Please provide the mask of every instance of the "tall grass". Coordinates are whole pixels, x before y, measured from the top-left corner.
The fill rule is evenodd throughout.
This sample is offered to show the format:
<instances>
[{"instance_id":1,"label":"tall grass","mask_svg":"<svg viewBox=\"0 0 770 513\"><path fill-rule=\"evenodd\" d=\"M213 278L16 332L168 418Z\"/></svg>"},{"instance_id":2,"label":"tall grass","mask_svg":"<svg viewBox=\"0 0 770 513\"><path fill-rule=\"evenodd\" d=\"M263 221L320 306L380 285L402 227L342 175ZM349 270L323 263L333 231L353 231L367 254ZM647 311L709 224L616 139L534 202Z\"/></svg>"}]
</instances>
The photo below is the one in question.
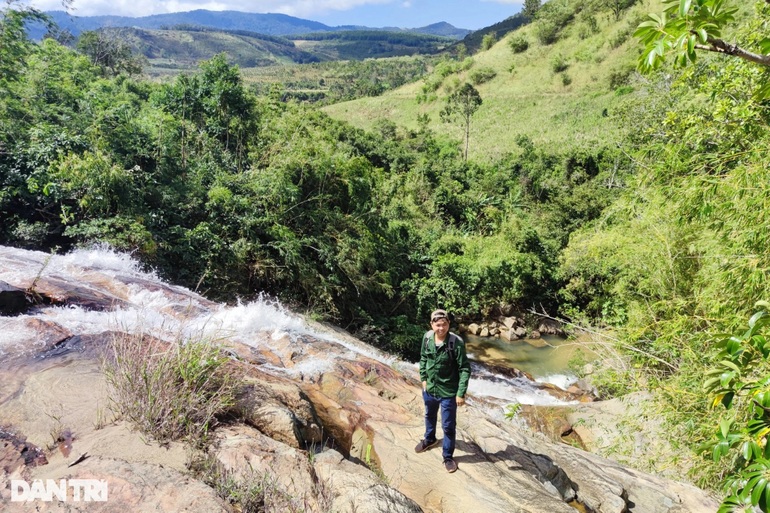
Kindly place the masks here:
<instances>
[{"instance_id":1,"label":"tall grass","mask_svg":"<svg viewBox=\"0 0 770 513\"><path fill-rule=\"evenodd\" d=\"M234 408L237 382L228 364L228 359L217 345L203 339L183 339L170 344L158 340L144 333L136 334L120 333L113 338L111 351L105 359L103 367L108 382L111 387L112 408L141 432L161 442L185 439L196 444L206 443L208 433L218 420Z\"/></svg>"}]
</instances>

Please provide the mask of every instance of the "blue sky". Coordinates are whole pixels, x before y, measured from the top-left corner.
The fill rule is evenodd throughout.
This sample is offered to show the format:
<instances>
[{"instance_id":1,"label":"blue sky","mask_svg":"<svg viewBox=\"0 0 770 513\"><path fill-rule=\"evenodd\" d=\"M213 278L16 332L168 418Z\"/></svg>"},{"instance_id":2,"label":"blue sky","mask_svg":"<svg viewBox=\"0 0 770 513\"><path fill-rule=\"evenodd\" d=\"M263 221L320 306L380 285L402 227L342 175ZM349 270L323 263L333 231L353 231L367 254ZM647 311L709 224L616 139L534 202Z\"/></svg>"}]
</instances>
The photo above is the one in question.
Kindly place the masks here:
<instances>
[{"instance_id":1,"label":"blue sky","mask_svg":"<svg viewBox=\"0 0 770 513\"><path fill-rule=\"evenodd\" d=\"M412 28L445 21L457 27L475 30L494 24L520 11L523 0L349 0L222 0L73 0L71 14L82 16L102 15L106 14L136 17L163 13L189 11L197 9L242 11L264 13L282 13L331 25L363 25L373 27L393 26L405 28ZM29 4L42 10L62 10L62 0L26 0Z\"/></svg>"}]
</instances>

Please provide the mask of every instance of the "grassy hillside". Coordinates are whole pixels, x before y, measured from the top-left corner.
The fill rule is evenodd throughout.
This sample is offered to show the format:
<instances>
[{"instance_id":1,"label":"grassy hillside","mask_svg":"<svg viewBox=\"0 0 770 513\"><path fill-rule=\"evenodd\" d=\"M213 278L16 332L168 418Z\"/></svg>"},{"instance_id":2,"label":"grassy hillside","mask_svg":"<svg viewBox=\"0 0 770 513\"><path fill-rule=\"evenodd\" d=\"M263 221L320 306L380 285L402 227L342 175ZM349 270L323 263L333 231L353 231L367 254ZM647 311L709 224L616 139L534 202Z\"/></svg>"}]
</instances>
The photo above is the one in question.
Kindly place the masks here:
<instances>
[{"instance_id":1,"label":"grassy hillside","mask_svg":"<svg viewBox=\"0 0 770 513\"><path fill-rule=\"evenodd\" d=\"M219 53L227 54L229 61L244 69L330 61L342 61L433 54L448 46L453 40L447 37L403 32L368 31L350 31L309 34L288 38L265 35L244 31L225 31L195 27L177 27L173 29L116 28L103 30L111 37L127 42L135 52L147 58L149 65L145 71L151 76L175 75L180 71L195 70L201 60L207 60ZM279 69L276 78L282 74Z\"/></svg>"},{"instance_id":2,"label":"grassy hillside","mask_svg":"<svg viewBox=\"0 0 770 513\"><path fill-rule=\"evenodd\" d=\"M553 44L543 44L538 37L539 25L536 21L511 32L489 49L473 55L473 65L467 70L452 74L443 79L432 101L418 102L419 97L427 81L435 80L435 75L420 82L407 85L376 98L366 98L324 107L325 112L335 118L348 121L356 126L369 129L382 117L408 129L418 129L418 115L428 115L430 128L441 134L460 139L462 135L460 127L441 123L439 114L449 93L480 70L493 70L495 77L476 86L484 102L472 119L469 159L480 161L494 161L508 153L519 151L515 139L524 134L537 143L545 143L560 147L614 143L618 136L612 115L625 93L632 89L623 82L634 79L631 75L638 52L638 43L630 36L643 15L658 7L654 5L642 4L629 8L617 21L609 9L578 12L563 30L559 39ZM512 38L523 38L529 45L525 51L515 54L510 45ZM558 72L557 63L566 69Z\"/></svg>"}]
</instances>

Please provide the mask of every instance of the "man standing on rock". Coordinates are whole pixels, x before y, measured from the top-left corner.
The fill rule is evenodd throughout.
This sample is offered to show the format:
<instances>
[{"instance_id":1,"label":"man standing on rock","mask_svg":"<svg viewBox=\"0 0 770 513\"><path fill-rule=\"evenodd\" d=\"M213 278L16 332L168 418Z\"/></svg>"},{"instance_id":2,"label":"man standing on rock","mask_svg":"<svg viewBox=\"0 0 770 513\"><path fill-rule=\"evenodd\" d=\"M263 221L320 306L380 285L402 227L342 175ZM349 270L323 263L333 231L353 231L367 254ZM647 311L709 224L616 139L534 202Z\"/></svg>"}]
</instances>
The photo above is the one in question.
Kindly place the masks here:
<instances>
[{"instance_id":1,"label":"man standing on rock","mask_svg":"<svg viewBox=\"0 0 770 513\"><path fill-rule=\"evenodd\" d=\"M446 310L440 309L431 313L431 330L426 333L422 340L419 370L425 406L425 435L415 448L415 452L420 453L437 444L436 433L438 411L440 406L443 432L443 452L444 466L448 472L455 472L458 467L453 458L456 436L456 420L457 406L465 405L465 397L471 373L470 364L466 355L465 344L459 336L449 332L450 320Z\"/></svg>"}]
</instances>

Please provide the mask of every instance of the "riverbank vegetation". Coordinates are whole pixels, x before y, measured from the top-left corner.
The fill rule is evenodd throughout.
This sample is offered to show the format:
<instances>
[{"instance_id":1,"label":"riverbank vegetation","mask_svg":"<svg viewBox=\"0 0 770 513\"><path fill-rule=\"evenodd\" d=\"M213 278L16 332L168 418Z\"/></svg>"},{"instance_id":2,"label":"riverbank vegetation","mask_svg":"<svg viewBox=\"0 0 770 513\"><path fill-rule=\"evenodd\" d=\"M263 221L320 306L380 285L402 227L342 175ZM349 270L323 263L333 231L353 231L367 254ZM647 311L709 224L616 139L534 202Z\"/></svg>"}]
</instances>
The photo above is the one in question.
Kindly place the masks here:
<instances>
[{"instance_id":1,"label":"riverbank vegetation","mask_svg":"<svg viewBox=\"0 0 770 513\"><path fill-rule=\"evenodd\" d=\"M292 305L338 323L374 344L412 359L427 313L439 304L467 317L489 315L501 302L548 313L613 335L621 362L605 366L599 382L605 397L641 388L656 390L660 413L682 455L714 439L723 411L712 407L703 386L708 370L717 364L718 339L743 327L768 292L770 201L768 102L759 93L769 81L765 67L745 60L704 54L686 69L667 67L644 77L633 71L641 45L631 35L653 6L627 2L552 0L523 26L471 57L458 50L433 64L425 78L386 93L325 107L288 100L276 87L250 88L224 55L202 63L198 71L160 84L124 74L111 77L87 58L51 39L33 44L15 29L15 11L5 11L0 33L0 67L0 139L0 243L61 252L75 245L105 242L134 253L168 279L227 302L267 292ZM756 2L755 11L724 28L723 38L760 52L770 16L766 2ZM440 122L446 99L463 87L473 87L482 99L466 141L464 127ZM690 479L712 488L747 465L748 456L691 465ZM768 433L744 431L762 449ZM752 372L768 375L763 359Z\"/></svg>"}]
</instances>

